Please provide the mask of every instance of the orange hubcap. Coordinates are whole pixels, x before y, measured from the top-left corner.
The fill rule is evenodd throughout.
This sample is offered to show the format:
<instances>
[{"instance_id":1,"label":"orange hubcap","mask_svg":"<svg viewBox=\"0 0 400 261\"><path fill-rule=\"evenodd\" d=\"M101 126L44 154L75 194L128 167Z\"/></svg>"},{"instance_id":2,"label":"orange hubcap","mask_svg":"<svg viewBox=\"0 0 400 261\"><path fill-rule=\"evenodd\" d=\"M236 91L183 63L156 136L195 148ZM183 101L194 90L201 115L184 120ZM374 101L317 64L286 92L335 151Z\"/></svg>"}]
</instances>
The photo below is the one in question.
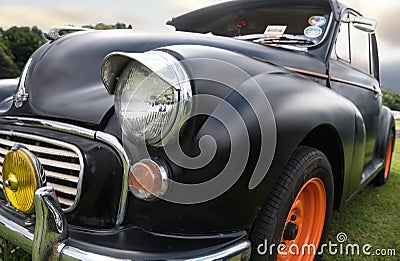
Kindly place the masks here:
<instances>
[{"instance_id":1,"label":"orange hubcap","mask_svg":"<svg viewBox=\"0 0 400 261\"><path fill-rule=\"evenodd\" d=\"M389 174L391 161L393 145L393 140L391 136L390 139L386 156L385 164L384 177L386 179L388 178Z\"/></svg>"},{"instance_id":2,"label":"orange hubcap","mask_svg":"<svg viewBox=\"0 0 400 261\"><path fill-rule=\"evenodd\" d=\"M289 212L281 239L281 247L278 253L278 260L313 260L318 250L318 248L322 234L325 221L326 207L326 193L324 183L318 178L313 178L308 181L303 186L299 192Z\"/></svg>"}]
</instances>

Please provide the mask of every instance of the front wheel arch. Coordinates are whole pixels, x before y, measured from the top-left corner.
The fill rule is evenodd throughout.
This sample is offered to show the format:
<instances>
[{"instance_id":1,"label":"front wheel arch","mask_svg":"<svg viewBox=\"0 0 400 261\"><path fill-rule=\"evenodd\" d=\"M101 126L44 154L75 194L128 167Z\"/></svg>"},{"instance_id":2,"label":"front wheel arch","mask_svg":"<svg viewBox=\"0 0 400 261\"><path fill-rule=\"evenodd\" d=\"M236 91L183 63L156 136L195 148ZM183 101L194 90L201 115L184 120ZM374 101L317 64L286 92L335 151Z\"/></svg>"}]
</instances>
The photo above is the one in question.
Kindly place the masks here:
<instances>
[{"instance_id":1,"label":"front wheel arch","mask_svg":"<svg viewBox=\"0 0 400 261\"><path fill-rule=\"evenodd\" d=\"M307 146L315 148L319 150L325 154L329 161L331 165L333 175L334 183L334 209L336 210L340 209L341 200L343 191L344 177L344 157L343 146L340 138L338 134L335 129L331 126L327 125L322 125L315 128L304 138L300 144L300 146Z\"/></svg>"},{"instance_id":2,"label":"front wheel arch","mask_svg":"<svg viewBox=\"0 0 400 261\"><path fill-rule=\"evenodd\" d=\"M312 244L315 248L315 253L319 253L319 249L326 239L328 235L330 222L332 215L333 207L334 187L332 173L329 161L323 153L317 149L305 146L301 146L295 151L282 172L278 180L253 225L250 237L253 247L252 260L270 260L275 258L280 255L277 247L282 242L289 244L301 245ZM324 198L316 196L314 192L309 192L315 188L326 195ZM302 197L304 191L309 194L314 194L310 199L303 198L299 203L297 199ZM309 219L316 220L320 220L319 226L307 225ZM310 261L315 256L306 255L295 258L306 258ZM273 253L268 250L272 243L276 246L272 248ZM266 247L266 253L260 252L261 247ZM291 219L293 213L298 213L298 217ZM293 230L287 226L293 226L294 223L297 227ZM321 207L321 199L323 202L324 208ZM289 228L289 236L285 235ZM322 187L317 185L322 183ZM304 204L307 203L314 202L311 204ZM318 227L318 231L314 230ZM300 205L304 207L297 207Z\"/></svg>"}]
</instances>

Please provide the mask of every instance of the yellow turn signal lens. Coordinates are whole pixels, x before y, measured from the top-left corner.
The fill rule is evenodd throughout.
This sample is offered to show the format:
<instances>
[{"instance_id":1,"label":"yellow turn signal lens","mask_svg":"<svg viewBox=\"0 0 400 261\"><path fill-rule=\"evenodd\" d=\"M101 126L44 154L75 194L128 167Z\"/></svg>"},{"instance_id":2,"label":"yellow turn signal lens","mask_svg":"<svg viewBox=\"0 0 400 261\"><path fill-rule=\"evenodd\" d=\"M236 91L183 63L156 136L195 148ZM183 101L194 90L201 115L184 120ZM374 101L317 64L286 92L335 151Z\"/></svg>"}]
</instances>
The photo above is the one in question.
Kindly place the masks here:
<instances>
[{"instance_id":1,"label":"yellow turn signal lens","mask_svg":"<svg viewBox=\"0 0 400 261\"><path fill-rule=\"evenodd\" d=\"M34 193L39 188L40 184L36 167L35 166L33 155L27 150L18 148L7 153L4 160L2 172L2 176L5 193L10 203L19 211L26 214L32 214L34 211Z\"/></svg>"}]
</instances>

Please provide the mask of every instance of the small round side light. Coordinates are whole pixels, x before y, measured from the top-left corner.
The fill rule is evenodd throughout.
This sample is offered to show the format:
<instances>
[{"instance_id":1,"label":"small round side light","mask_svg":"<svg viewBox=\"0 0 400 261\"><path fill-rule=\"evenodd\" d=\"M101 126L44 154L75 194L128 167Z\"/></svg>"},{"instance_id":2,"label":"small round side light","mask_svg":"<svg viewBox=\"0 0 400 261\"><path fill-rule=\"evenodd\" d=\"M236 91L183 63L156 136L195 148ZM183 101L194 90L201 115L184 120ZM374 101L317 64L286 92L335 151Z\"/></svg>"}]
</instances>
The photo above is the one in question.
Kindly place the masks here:
<instances>
[{"instance_id":1,"label":"small round side light","mask_svg":"<svg viewBox=\"0 0 400 261\"><path fill-rule=\"evenodd\" d=\"M150 201L154 200L160 197L165 194L168 188L168 177L167 168L162 164L160 162L148 159L145 159L131 166L129 176L129 188L132 194L136 197L143 200Z\"/></svg>"}]
</instances>

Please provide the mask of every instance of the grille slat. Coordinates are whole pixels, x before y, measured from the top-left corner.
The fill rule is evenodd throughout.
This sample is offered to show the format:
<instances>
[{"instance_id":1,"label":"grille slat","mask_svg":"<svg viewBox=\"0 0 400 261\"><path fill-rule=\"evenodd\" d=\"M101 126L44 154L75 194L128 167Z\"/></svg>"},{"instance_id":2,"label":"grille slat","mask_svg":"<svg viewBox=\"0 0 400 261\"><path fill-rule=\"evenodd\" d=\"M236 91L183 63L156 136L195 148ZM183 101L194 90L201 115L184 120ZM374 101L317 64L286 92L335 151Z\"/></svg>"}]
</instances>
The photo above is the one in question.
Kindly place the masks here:
<instances>
[{"instance_id":1,"label":"grille slat","mask_svg":"<svg viewBox=\"0 0 400 261\"><path fill-rule=\"evenodd\" d=\"M64 206L70 206L74 204L74 201L72 200L67 199L59 197L58 196L59 203Z\"/></svg>"},{"instance_id":2,"label":"grille slat","mask_svg":"<svg viewBox=\"0 0 400 261\"><path fill-rule=\"evenodd\" d=\"M80 165L61 161L57 161L38 157L38 159L42 165L47 166L65 169L66 170L79 171L80 169ZM4 160L4 157L0 156L0 164L3 164Z\"/></svg>"},{"instance_id":3,"label":"grille slat","mask_svg":"<svg viewBox=\"0 0 400 261\"><path fill-rule=\"evenodd\" d=\"M21 144L28 148L31 152L38 153L46 154L50 155L63 157L76 158L77 160L78 156L74 153L69 151L56 149L52 148L41 147L39 146L27 144ZM0 143L1 145L5 145L11 148L15 143L9 140L4 139L0 138ZM4 149L0 148L0 153L2 153L3 155ZM6 149L5 153L9 152Z\"/></svg>"},{"instance_id":4,"label":"grille slat","mask_svg":"<svg viewBox=\"0 0 400 261\"><path fill-rule=\"evenodd\" d=\"M52 186L55 190L59 201L64 211L69 212L73 210L76 206L78 204L83 172L83 158L78 148L70 144L63 142L39 136L21 133L4 131L0 130L0 186L2 186L2 168L4 157L9 151L14 144L20 144L24 146L34 154L42 165L47 179L47 185Z\"/></svg>"},{"instance_id":5,"label":"grille slat","mask_svg":"<svg viewBox=\"0 0 400 261\"><path fill-rule=\"evenodd\" d=\"M49 182L47 182L47 185L51 186L57 191L59 191L65 194L75 196L77 191L78 190L69 187L53 183Z\"/></svg>"},{"instance_id":6,"label":"grille slat","mask_svg":"<svg viewBox=\"0 0 400 261\"><path fill-rule=\"evenodd\" d=\"M49 171L45 169L46 178L47 177L48 177L61 180L77 183L79 182L79 177L67 175L65 174L56 173L58 172Z\"/></svg>"}]
</instances>

